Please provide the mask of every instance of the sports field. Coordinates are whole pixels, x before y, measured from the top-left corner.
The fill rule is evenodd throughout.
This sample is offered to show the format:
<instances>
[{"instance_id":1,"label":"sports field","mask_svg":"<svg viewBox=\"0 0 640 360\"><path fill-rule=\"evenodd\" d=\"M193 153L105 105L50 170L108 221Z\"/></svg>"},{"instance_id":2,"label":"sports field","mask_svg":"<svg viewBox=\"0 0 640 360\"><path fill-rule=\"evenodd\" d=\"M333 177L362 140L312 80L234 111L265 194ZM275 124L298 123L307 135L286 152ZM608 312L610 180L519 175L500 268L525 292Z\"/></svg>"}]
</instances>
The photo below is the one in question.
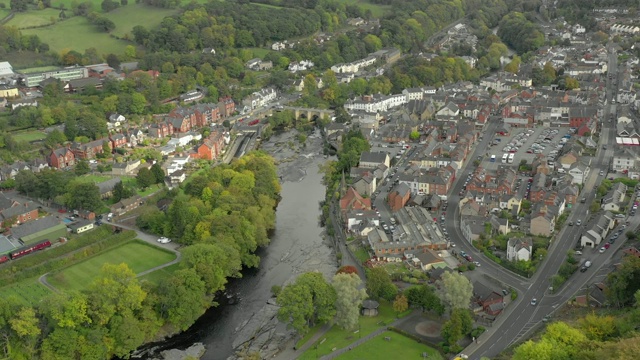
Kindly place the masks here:
<instances>
[{"instance_id":1,"label":"sports field","mask_svg":"<svg viewBox=\"0 0 640 360\"><path fill-rule=\"evenodd\" d=\"M132 269L134 273L139 273L174 260L176 255L168 251L140 241L134 241L103 253L50 275L47 278L48 282L59 290L80 290L84 288L99 276L102 266L107 263L116 264L125 263Z\"/></svg>"}]
</instances>

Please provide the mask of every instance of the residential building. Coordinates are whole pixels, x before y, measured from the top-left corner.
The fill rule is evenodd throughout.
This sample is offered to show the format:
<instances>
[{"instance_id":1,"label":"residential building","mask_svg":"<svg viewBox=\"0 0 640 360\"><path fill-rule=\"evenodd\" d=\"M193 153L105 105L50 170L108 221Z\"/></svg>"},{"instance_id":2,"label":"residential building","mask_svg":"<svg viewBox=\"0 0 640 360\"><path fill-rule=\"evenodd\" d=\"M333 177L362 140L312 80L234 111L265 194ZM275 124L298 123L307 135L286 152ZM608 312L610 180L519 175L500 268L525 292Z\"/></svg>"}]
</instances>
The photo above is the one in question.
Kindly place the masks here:
<instances>
[{"instance_id":1,"label":"residential building","mask_svg":"<svg viewBox=\"0 0 640 360\"><path fill-rule=\"evenodd\" d=\"M615 225L614 217L610 211L604 211L606 212L599 213L597 217L588 224L585 227L580 239L581 245L584 247L588 246L593 248L600 245L605 240L608 233Z\"/></svg>"},{"instance_id":2,"label":"residential building","mask_svg":"<svg viewBox=\"0 0 640 360\"><path fill-rule=\"evenodd\" d=\"M98 153L99 154L104 153L105 147L108 149L109 153L113 150L111 142L108 138L105 138L92 141L84 144L80 143L74 143L71 145L71 149L76 159L94 159Z\"/></svg>"},{"instance_id":3,"label":"residential building","mask_svg":"<svg viewBox=\"0 0 640 360\"><path fill-rule=\"evenodd\" d=\"M148 129L148 133L150 138L154 138L158 139L170 136L174 133L174 128L167 120L162 122L150 125Z\"/></svg>"},{"instance_id":4,"label":"residential building","mask_svg":"<svg viewBox=\"0 0 640 360\"><path fill-rule=\"evenodd\" d=\"M478 281L473 281L473 301L481 308L483 312L493 316L498 315L504 308L504 298L499 290L495 290Z\"/></svg>"},{"instance_id":5,"label":"residential building","mask_svg":"<svg viewBox=\"0 0 640 360\"><path fill-rule=\"evenodd\" d=\"M629 171L631 169L637 168L637 160L640 159L640 155L635 147L623 146L625 147L617 147L614 149L614 153L611 165L613 170L621 172Z\"/></svg>"},{"instance_id":6,"label":"residential building","mask_svg":"<svg viewBox=\"0 0 640 360\"><path fill-rule=\"evenodd\" d=\"M391 191L389 192L388 197L388 203L390 207L392 212L398 211L405 206L410 199L411 193L409 186L403 183L402 183L397 186Z\"/></svg>"},{"instance_id":7,"label":"residential building","mask_svg":"<svg viewBox=\"0 0 640 360\"><path fill-rule=\"evenodd\" d=\"M83 219L76 222L72 223L67 226L71 231L72 233L76 234L80 234L90 230L94 228L94 222L90 220L84 219Z\"/></svg>"},{"instance_id":8,"label":"residential building","mask_svg":"<svg viewBox=\"0 0 640 360\"><path fill-rule=\"evenodd\" d=\"M3 194L1 194L3 200L0 204L0 226L6 227L9 225L17 225L38 219L38 207L32 202L28 202L23 204L9 199Z\"/></svg>"},{"instance_id":9,"label":"residential building","mask_svg":"<svg viewBox=\"0 0 640 360\"><path fill-rule=\"evenodd\" d=\"M532 215L530 223L530 233L534 235L547 236L551 236L554 231L555 223L555 216L549 212L548 212Z\"/></svg>"},{"instance_id":10,"label":"residential building","mask_svg":"<svg viewBox=\"0 0 640 360\"><path fill-rule=\"evenodd\" d=\"M349 63L342 63L331 66L331 70L336 74L341 73L356 73L363 69L376 63L377 59L375 56L368 56L368 57Z\"/></svg>"},{"instance_id":11,"label":"residential building","mask_svg":"<svg viewBox=\"0 0 640 360\"><path fill-rule=\"evenodd\" d=\"M57 169L61 169L69 167L74 166L76 162L75 155L68 146L63 148L53 149L49 155L47 155L47 160L49 167Z\"/></svg>"},{"instance_id":12,"label":"residential building","mask_svg":"<svg viewBox=\"0 0 640 360\"><path fill-rule=\"evenodd\" d=\"M572 183L579 184L583 184L589 173L590 169L589 165L586 164L581 161L578 161L571 166L568 172L572 177Z\"/></svg>"},{"instance_id":13,"label":"residential building","mask_svg":"<svg viewBox=\"0 0 640 360\"><path fill-rule=\"evenodd\" d=\"M277 98L277 91L273 88L266 88L259 91L253 93L244 99L243 100L243 105L247 106L251 110L262 107L269 103L273 101Z\"/></svg>"},{"instance_id":14,"label":"residential building","mask_svg":"<svg viewBox=\"0 0 640 360\"><path fill-rule=\"evenodd\" d=\"M376 177L370 172L365 172L353 181L352 185L357 192L361 195L371 197L375 191L377 186Z\"/></svg>"},{"instance_id":15,"label":"residential building","mask_svg":"<svg viewBox=\"0 0 640 360\"><path fill-rule=\"evenodd\" d=\"M141 205L141 199L139 195L134 195L134 196L126 199L122 199L111 207L111 211L115 216L119 216L124 214L136 208Z\"/></svg>"},{"instance_id":16,"label":"residential building","mask_svg":"<svg viewBox=\"0 0 640 360\"><path fill-rule=\"evenodd\" d=\"M604 210L617 212L621 211L624 205L626 190L627 192L627 186L622 183L614 183L612 187L602 199L601 202L601 208Z\"/></svg>"},{"instance_id":17,"label":"residential building","mask_svg":"<svg viewBox=\"0 0 640 360\"><path fill-rule=\"evenodd\" d=\"M208 160L214 160L218 158L222 151L225 145L225 139L223 131L214 130L203 142L198 148L197 152L200 158Z\"/></svg>"},{"instance_id":18,"label":"residential building","mask_svg":"<svg viewBox=\"0 0 640 360\"><path fill-rule=\"evenodd\" d=\"M224 118L229 117L233 115L236 109L235 108L235 103L234 101L231 97L228 96L219 98L218 106L221 117Z\"/></svg>"},{"instance_id":19,"label":"residential building","mask_svg":"<svg viewBox=\"0 0 640 360\"><path fill-rule=\"evenodd\" d=\"M530 261L532 257L532 238L510 238L507 243L507 259L510 261Z\"/></svg>"},{"instance_id":20,"label":"residential building","mask_svg":"<svg viewBox=\"0 0 640 360\"><path fill-rule=\"evenodd\" d=\"M381 163L388 167L386 168L390 167L390 159L388 153L380 151L381 152L363 152L360 157L359 166L361 168L373 169L377 168Z\"/></svg>"},{"instance_id":21,"label":"residential building","mask_svg":"<svg viewBox=\"0 0 640 360\"><path fill-rule=\"evenodd\" d=\"M138 158L138 160L124 162L118 163L114 163L112 166L112 175L126 175L130 176L136 173L136 171L142 162Z\"/></svg>"},{"instance_id":22,"label":"residential building","mask_svg":"<svg viewBox=\"0 0 640 360\"><path fill-rule=\"evenodd\" d=\"M340 200L340 208L344 216L349 210L371 210L371 198L363 198L353 187L349 187L344 195Z\"/></svg>"}]
</instances>

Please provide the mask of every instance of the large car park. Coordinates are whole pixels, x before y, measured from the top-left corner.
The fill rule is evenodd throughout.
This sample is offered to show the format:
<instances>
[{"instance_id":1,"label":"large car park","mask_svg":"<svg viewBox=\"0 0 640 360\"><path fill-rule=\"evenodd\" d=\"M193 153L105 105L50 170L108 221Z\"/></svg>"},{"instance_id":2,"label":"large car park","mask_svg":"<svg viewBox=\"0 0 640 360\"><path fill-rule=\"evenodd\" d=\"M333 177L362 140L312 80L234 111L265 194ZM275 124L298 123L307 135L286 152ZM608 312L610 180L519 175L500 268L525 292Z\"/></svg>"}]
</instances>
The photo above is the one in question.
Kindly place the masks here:
<instances>
[{"instance_id":1,"label":"large car park","mask_svg":"<svg viewBox=\"0 0 640 360\"><path fill-rule=\"evenodd\" d=\"M530 165L535 158L541 154L545 156L549 164L553 164L560 154L565 144L575 131L575 128L552 128L520 129L516 128L511 130L510 134L505 136L496 134L488 153L482 166L491 169L503 164L501 160L506 153L506 163L520 164L523 159ZM495 155L496 161L494 162L489 161L492 155Z\"/></svg>"}]
</instances>

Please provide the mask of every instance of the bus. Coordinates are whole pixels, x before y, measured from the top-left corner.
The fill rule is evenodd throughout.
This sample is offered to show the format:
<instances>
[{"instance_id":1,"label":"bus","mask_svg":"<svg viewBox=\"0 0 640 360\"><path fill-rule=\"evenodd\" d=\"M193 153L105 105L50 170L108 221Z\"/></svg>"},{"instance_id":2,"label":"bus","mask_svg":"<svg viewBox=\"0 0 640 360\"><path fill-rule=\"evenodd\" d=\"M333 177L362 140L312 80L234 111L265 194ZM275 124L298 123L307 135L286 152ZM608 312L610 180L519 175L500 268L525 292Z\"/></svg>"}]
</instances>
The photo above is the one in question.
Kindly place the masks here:
<instances>
[{"instance_id":1,"label":"bus","mask_svg":"<svg viewBox=\"0 0 640 360\"><path fill-rule=\"evenodd\" d=\"M514 162L515 153L514 155L514 153L510 153L508 157L508 163L510 163L510 164Z\"/></svg>"},{"instance_id":2,"label":"bus","mask_svg":"<svg viewBox=\"0 0 640 360\"><path fill-rule=\"evenodd\" d=\"M508 159L508 155L506 152L504 155L503 153L502 159L502 163L507 163Z\"/></svg>"},{"instance_id":3,"label":"bus","mask_svg":"<svg viewBox=\"0 0 640 360\"><path fill-rule=\"evenodd\" d=\"M496 162L496 155L491 155L490 162Z\"/></svg>"}]
</instances>

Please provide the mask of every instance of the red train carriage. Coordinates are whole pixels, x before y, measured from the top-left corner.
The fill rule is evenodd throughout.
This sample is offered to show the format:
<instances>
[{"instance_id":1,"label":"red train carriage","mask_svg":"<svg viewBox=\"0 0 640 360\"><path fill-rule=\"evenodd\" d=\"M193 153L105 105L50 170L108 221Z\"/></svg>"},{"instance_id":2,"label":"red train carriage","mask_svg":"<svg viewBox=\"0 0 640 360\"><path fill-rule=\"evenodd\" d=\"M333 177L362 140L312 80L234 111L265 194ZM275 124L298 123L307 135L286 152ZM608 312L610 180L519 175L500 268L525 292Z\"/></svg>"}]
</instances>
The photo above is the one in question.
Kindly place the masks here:
<instances>
[{"instance_id":1,"label":"red train carriage","mask_svg":"<svg viewBox=\"0 0 640 360\"><path fill-rule=\"evenodd\" d=\"M10 258L12 259L16 259L25 255L27 255L35 251L41 250L49 247L53 244L48 240L47 240L31 245L25 246L21 248L17 249L10 253Z\"/></svg>"}]
</instances>

